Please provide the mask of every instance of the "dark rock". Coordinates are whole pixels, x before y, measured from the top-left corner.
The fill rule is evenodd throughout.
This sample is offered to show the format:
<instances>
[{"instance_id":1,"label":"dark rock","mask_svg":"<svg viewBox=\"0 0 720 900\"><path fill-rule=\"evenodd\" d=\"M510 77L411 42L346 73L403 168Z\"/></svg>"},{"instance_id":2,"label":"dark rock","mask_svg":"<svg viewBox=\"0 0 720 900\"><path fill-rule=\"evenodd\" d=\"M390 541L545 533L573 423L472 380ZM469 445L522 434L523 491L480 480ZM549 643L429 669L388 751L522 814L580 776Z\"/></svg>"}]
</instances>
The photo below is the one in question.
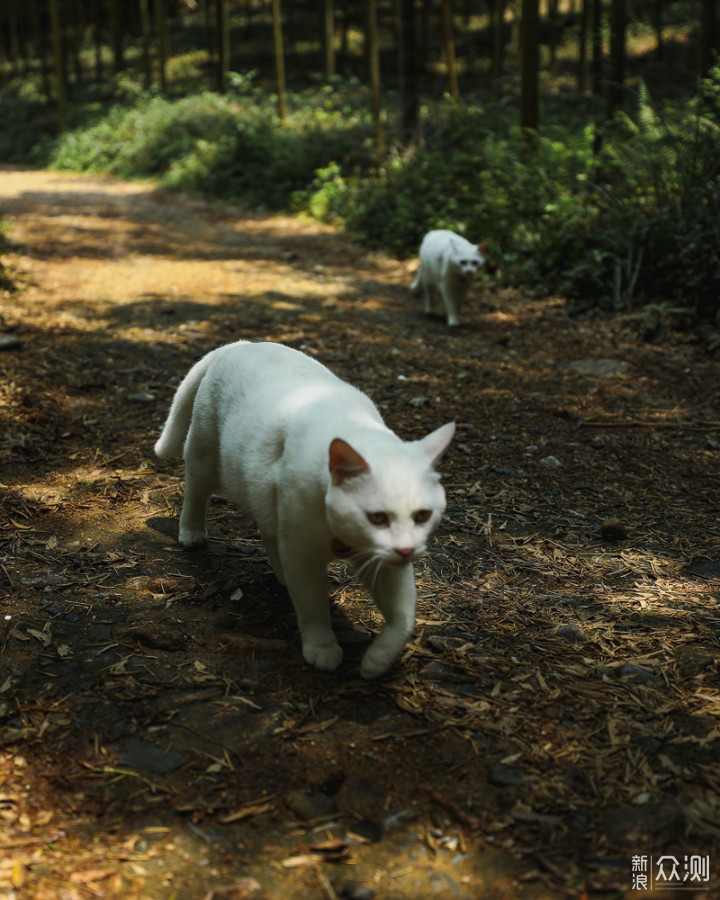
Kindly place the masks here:
<instances>
[{"instance_id":1,"label":"dark rock","mask_svg":"<svg viewBox=\"0 0 720 900\"><path fill-rule=\"evenodd\" d=\"M21 344L20 339L16 335L10 334L0 334L0 351L14 349L18 348Z\"/></svg>"},{"instance_id":2,"label":"dark rock","mask_svg":"<svg viewBox=\"0 0 720 900\"><path fill-rule=\"evenodd\" d=\"M313 792L299 789L292 791L285 796L285 804L297 817L305 821L309 821L336 813L337 807L334 799L321 792Z\"/></svg>"},{"instance_id":3,"label":"dark rock","mask_svg":"<svg viewBox=\"0 0 720 900\"><path fill-rule=\"evenodd\" d=\"M685 828L685 817L680 807L672 802L667 803L620 807L607 810L598 821L598 831L613 845L624 847L630 852L636 852L638 847L647 847L652 846L661 847L667 842L682 836Z\"/></svg>"},{"instance_id":4,"label":"dark rock","mask_svg":"<svg viewBox=\"0 0 720 900\"><path fill-rule=\"evenodd\" d=\"M344 782L337 794L337 802L342 811L350 813L360 820L375 820L382 816L388 796L387 786L371 775L359 774L349 776Z\"/></svg>"},{"instance_id":5,"label":"dark rock","mask_svg":"<svg viewBox=\"0 0 720 900\"><path fill-rule=\"evenodd\" d=\"M627 539L628 535L624 526L618 518L609 518L602 522L600 529L600 535L603 540L611 542L618 542Z\"/></svg>"},{"instance_id":6,"label":"dark rock","mask_svg":"<svg viewBox=\"0 0 720 900\"><path fill-rule=\"evenodd\" d=\"M188 762L188 757L182 753L169 748L165 748L137 739L131 739L126 742L125 748L118 758L119 764L152 772L156 774L168 774L177 770Z\"/></svg>"},{"instance_id":7,"label":"dark rock","mask_svg":"<svg viewBox=\"0 0 720 900\"><path fill-rule=\"evenodd\" d=\"M684 677L692 677L699 674L711 666L714 662L715 658L712 654L691 645L679 648L676 654L676 661L678 672Z\"/></svg>"},{"instance_id":8,"label":"dark rock","mask_svg":"<svg viewBox=\"0 0 720 900\"><path fill-rule=\"evenodd\" d=\"M720 561L710 560L700 560L690 564L686 569L687 573L696 577L712 580L716 579L720 580Z\"/></svg>"},{"instance_id":9,"label":"dark rock","mask_svg":"<svg viewBox=\"0 0 720 900\"><path fill-rule=\"evenodd\" d=\"M153 649L172 651L179 651L185 649L187 641L186 636L178 630L173 629L165 630L159 632L148 626L142 626L132 630L129 635L130 638L143 646Z\"/></svg>"},{"instance_id":10,"label":"dark rock","mask_svg":"<svg viewBox=\"0 0 720 900\"><path fill-rule=\"evenodd\" d=\"M467 675L459 673L437 661L431 661L422 667L419 673L421 677L427 680L440 683L454 683L454 684L466 682L469 680Z\"/></svg>"},{"instance_id":11,"label":"dark rock","mask_svg":"<svg viewBox=\"0 0 720 900\"><path fill-rule=\"evenodd\" d=\"M383 833L382 826L377 822L367 819L363 819L353 823L348 829L350 833L369 843L376 843L381 840Z\"/></svg>"},{"instance_id":12,"label":"dark rock","mask_svg":"<svg viewBox=\"0 0 720 900\"><path fill-rule=\"evenodd\" d=\"M499 787L519 786L529 784L529 780L519 771L498 763L489 767L488 776L489 782Z\"/></svg>"},{"instance_id":13,"label":"dark rock","mask_svg":"<svg viewBox=\"0 0 720 900\"><path fill-rule=\"evenodd\" d=\"M576 373L581 374L599 377L613 377L626 374L628 367L627 363L618 360L610 359L601 359L591 358L564 364L564 367Z\"/></svg>"},{"instance_id":14,"label":"dark rock","mask_svg":"<svg viewBox=\"0 0 720 900\"><path fill-rule=\"evenodd\" d=\"M656 684L663 680L661 676L653 671L632 663L625 663L618 671L618 676L641 684Z\"/></svg>"},{"instance_id":15,"label":"dark rock","mask_svg":"<svg viewBox=\"0 0 720 900\"><path fill-rule=\"evenodd\" d=\"M561 625L554 629L554 633L572 643L579 644L587 643L587 637L579 626L575 624L564 624L566 625Z\"/></svg>"}]
</instances>

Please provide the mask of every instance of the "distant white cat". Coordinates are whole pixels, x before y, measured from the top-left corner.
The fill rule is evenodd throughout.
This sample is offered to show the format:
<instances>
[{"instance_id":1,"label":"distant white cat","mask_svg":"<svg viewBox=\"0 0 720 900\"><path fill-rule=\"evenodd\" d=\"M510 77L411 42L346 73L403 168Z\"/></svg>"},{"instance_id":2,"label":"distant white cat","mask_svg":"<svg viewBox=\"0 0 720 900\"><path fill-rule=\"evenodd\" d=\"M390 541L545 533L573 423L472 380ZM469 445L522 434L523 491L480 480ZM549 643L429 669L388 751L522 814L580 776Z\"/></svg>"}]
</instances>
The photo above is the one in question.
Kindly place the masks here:
<instances>
[{"instance_id":1,"label":"distant white cat","mask_svg":"<svg viewBox=\"0 0 720 900\"><path fill-rule=\"evenodd\" d=\"M458 326L462 306L474 277L485 262L483 254L486 248L486 243L475 245L449 230L432 230L425 235L420 247L420 265L411 289L414 294L423 293L425 313L439 312L437 300L438 293L442 302L449 326Z\"/></svg>"},{"instance_id":2,"label":"distant white cat","mask_svg":"<svg viewBox=\"0 0 720 900\"><path fill-rule=\"evenodd\" d=\"M178 388L155 452L161 458L184 456L186 471L185 495L179 523L179 542L189 548L206 542L206 505L211 493L220 491L255 519L276 578L287 587L298 619L305 661L323 670L336 670L343 655L330 624L326 566L334 557L349 559L383 615L386 623L362 658L361 674L368 679L383 674L397 657L414 627L416 596L413 563L423 552L445 509L445 494L434 466L453 437L455 425L450 422L418 441L404 442L385 425L376 407L366 395L334 375L319 362L282 344L237 342L210 352L192 368Z\"/></svg>"}]
</instances>

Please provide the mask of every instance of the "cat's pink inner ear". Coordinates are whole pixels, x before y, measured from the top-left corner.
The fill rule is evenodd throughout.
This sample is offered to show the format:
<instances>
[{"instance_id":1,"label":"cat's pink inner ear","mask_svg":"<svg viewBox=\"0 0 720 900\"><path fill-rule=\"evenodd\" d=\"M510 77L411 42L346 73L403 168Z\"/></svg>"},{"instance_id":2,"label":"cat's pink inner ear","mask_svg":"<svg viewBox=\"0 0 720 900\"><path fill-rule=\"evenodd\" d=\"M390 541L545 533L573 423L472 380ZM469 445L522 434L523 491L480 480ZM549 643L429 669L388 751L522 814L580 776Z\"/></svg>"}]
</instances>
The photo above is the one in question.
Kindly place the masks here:
<instances>
[{"instance_id":1,"label":"cat's pink inner ear","mask_svg":"<svg viewBox=\"0 0 720 900\"><path fill-rule=\"evenodd\" d=\"M482 253L483 253L487 250L488 242L484 241L478 244L478 250Z\"/></svg>"},{"instance_id":2,"label":"cat's pink inner ear","mask_svg":"<svg viewBox=\"0 0 720 900\"><path fill-rule=\"evenodd\" d=\"M330 445L329 452L329 468L334 484L339 485L347 479L370 471L369 466L365 460L352 446L342 439L334 438Z\"/></svg>"}]
</instances>

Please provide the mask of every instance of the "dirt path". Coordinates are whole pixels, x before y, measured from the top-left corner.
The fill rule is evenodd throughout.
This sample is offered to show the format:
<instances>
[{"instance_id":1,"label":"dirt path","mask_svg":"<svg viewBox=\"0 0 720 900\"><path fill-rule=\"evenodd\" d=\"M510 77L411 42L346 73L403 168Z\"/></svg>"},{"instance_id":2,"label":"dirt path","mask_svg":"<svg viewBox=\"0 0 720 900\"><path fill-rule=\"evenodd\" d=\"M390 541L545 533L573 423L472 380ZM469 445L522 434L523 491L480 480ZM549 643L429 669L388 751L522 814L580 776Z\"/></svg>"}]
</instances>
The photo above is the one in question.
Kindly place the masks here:
<instances>
[{"instance_id":1,"label":"dirt path","mask_svg":"<svg viewBox=\"0 0 720 900\"><path fill-rule=\"evenodd\" d=\"M634 320L571 321L561 302L478 286L465 326L457 332L424 318L408 296L409 267L368 253L313 223L254 214L161 194L150 186L42 172L0 171L0 213L6 220L20 292L0 298L1 329L18 337L19 347L1 351L0 534L0 898L266 898L270 900L636 896L643 873L659 888L696 886L705 898L720 890L720 678L719 365L699 343L678 339L656 346L639 342ZM273 580L254 526L229 504L213 500L209 550L190 554L174 544L182 467L154 461L151 448L179 378L204 351L238 338L279 340L311 353L371 394L400 435L410 439L454 417L460 432L444 467L450 505L436 544L417 572L420 601L416 636L392 674L374 685L358 678L358 658L379 621L343 566L331 571L336 623L347 657L338 673L325 676L304 666L288 600ZM677 857L680 877L662 882L658 858Z\"/></svg>"}]
</instances>

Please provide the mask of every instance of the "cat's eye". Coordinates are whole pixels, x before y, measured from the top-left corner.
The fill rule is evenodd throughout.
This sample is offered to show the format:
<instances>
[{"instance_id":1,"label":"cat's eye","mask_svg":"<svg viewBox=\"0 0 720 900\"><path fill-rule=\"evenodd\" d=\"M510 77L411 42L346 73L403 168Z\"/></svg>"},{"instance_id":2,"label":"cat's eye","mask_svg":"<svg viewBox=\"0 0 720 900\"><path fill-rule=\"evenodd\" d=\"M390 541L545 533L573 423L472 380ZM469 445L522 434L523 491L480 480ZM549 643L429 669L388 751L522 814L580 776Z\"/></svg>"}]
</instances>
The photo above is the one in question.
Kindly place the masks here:
<instances>
[{"instance_id":1,"label":"cat's eye","mask_svg":"<svg viewBox=\"0 0 720 900\"><path fill-rule=\"evenodd\" d=\"M373 525L380 527L387 527L389 524L389 517L387 513L383 512L368 512L366 515L369 522Z\"/></svg>"},{"instance_id":2,"label":"cat's eye","mask_svg":"<svg viewBox=\"0 0 720 900\"><path fill-rule=\"evenodd\" d=\"M423 524L429 521L432 515L432 510L423 509L417 511L413 513L413 521L417 524Z\"/></svg>"}]
</instances>

